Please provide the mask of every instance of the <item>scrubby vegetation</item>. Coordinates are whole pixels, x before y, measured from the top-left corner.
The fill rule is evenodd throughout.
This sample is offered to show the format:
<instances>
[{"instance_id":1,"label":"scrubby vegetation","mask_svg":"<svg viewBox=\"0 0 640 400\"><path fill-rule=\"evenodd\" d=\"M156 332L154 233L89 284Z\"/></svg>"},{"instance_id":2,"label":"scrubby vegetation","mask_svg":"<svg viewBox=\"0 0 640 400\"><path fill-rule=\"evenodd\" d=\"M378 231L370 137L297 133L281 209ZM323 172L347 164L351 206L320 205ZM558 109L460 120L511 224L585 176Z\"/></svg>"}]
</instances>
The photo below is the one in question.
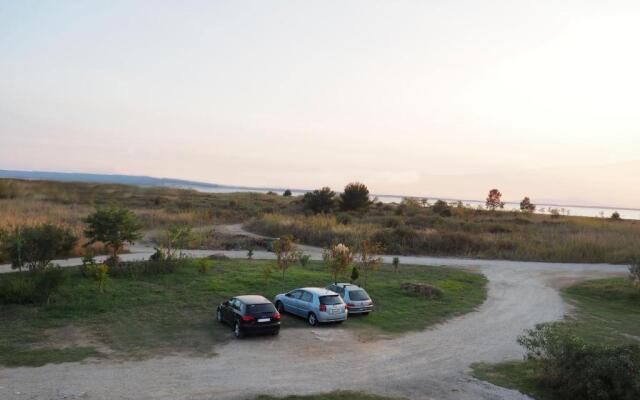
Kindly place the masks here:
<instances>
[{"instance_id":1,"label":"scrubby vegetation","mask_svg":"<svg viewBox=\"0 0 640 400\"><path fill-rule=\"evenodd\" d=\"M281 397L277 397L262 395L254 398L251 400L403 400L400 398L392 397L386 397L363 393L361 392L340 391L336 392L332 392L324 394L302 395L297 395Z\"/></svg>"},{"instance_id":2,"label":"scrubby vegetation","mask_svg":"<svg viewBox=\"0 0 640 400\"><path fill-rule=\"evenodd\" d=\"M629 280L620 278L589 281L564 289L563 295L577 306L573 314L566 322L542 325L524 333L518 341L527 349L527 360L519 362L512 362L495 365L480 364L473 366L476 376L502 386L518 389L540 400L549 399L578 398L587 400L596 399L600 400L635 399L640 397L640 346L638 342L640 335L640 290Z\"/></svg>"},{"instance_id":3,"label":"scrubby vegetation","mask_svg":"<svg viewBox=\"0 0 640 400\"><path fill-rule=\"evenodd\" d=\"M120 263L118 269L109 268L110 281L102 293L91 276L85 276L79 268L66 268L67 278L51 304L11 304L0 307L0 365L41 365L45 363L78 360L90 356L121 358L171 354L175 352L210 354L214 344L233 338L228 328L215 322L214 311L217 304L239 293L259 293L271 299L284 290L279 276L264 276L264 268L275 267L276 261L224 260L186 260L170 262ZM401 273L394 273L390 265L384 265L369 277L368 291L376 302L376 311L365 318L351 318L342 326L370 336L379 333L390 334L422 330L449 317L471 311L486 298L484 275L439 267L403 266ZM330 274L323 262L310 261L305 267L291 265L287 272L286 291L301 286L324 286L331 282ZM403 291L400 286L403 281L424 282L443 288L443 297L434 300L420 299ZM20 282L26 273L0 274L0 288ZM305 321L287 315L283 320L283 329L305 327ZM65 342L66 335L58 334L67 330L84 339L79 345Z\"/></svg>"}]
</instances>

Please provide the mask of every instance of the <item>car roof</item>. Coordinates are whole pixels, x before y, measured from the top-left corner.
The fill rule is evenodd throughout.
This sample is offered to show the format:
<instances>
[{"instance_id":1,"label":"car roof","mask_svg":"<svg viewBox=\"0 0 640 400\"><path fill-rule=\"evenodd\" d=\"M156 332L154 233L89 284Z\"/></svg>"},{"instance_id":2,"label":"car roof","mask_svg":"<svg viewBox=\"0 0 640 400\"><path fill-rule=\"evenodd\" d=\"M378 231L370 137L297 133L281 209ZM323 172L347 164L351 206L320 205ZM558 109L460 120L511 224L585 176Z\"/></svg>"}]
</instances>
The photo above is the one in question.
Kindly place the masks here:
<instances>
[{"instance_id":1,"label":"car roof","mask_svg":"<svg viewBox=\"0 0 640 400\"><path fill-rule=\"evenodd\" d=\"M302 290L316 294L320 296L325 295L336 295L336 293L327 289L323 288L315 287L307 287L303 288L296 289L298 290Z\"/></svg>"},{"instance_id":2,"label":"car roof","mask_svg":"<svg viewBox=\"0 0 640 400\"><path fill-rule=\"evenodd\" d=\"M270 301L264 297L259 295L242 295L240 296L236 296L235 298L246 304L261 304L270 303Z\"/></svg>"},{"instance_id":3,"label":"car roof","mask_svg":"<svg viewBox=\"0 0 640 400\"><path fill-rule=\"evenodd\" d=\"M359 286L351 283L335 283L331 285L334 285L340 287L345 287L343 288L349 287L360 288Z\"/></svg>"}]
</instances>

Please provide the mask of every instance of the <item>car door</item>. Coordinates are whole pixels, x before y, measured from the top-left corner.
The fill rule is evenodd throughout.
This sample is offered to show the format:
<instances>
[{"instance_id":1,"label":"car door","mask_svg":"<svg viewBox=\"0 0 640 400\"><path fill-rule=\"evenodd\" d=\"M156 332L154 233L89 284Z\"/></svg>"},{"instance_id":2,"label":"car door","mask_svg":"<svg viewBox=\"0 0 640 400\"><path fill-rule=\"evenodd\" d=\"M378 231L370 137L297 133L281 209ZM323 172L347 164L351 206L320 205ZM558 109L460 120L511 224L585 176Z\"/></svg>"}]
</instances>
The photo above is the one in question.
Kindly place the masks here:
<instances>
[{"instance_id":1,"label":"car door","mask_svg":"<svg viewBox=\"0 0 640 400\"><path fill-rule=\"evenodd\" d=\"M283 298L283 302L285 306L286 311L300 316L299 299L302 294L302 290L295 290L290 292Z\"/></svg>"},{"instance_id":2,"label":"car door","mask_svg":"<svg viewBox=\"0 0 640 400\"><path fill-rule=\"evenodd\" d=\"M309 292L305 291L303 291L299 301L300 315L304 317L306 317L313 308L313 294Z\"/></svg>"},{"instance_id":3,"label":"car door","mask_svg":"<svg viewBox=\"0 0 640 400\"><path fill-rule=\"evenodd\" d=\"M236 315L236 311L239 307L239 300L232 298L229 302L228 306L226 307L225 312L224 318L227 323L232 324L235 322Z\"/></svg>"}]
</instances>

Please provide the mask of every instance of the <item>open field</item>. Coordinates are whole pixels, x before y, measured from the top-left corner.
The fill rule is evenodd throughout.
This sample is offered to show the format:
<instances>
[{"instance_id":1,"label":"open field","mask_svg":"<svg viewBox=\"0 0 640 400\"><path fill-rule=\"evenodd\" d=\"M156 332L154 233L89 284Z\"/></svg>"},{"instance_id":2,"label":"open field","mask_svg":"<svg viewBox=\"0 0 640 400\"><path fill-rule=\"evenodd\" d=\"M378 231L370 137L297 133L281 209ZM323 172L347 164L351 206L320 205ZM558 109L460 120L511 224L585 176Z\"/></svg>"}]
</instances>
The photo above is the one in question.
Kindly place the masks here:
<instances>
[{"instance_id":1,"label":"open field","mask_svg":"<svg viewBox=\"0 0 640 400\"><path fill-rule=\"evenodd\" d=\"M70 268L68 279L52 305L3 305L0 309L0 363L6 365L40 365L52 362L78 361L91 356L118 358L146 358L150 356L178 354L211 355L215 350L213 346L233 338L229 328L217 323L214 318L215 306L225 299L238 294L258 293L270 298L282 291L282 283L276 270L269 279L264 276L264 266L276 264L270 261L226 260L209 260L210 271L200 274L195 261L187 261L173 273L146 277L138 280L126 278L112 278L105 293L98 293L96 283L82 276L78 269ZM376 311L369 316L351 318L341 326L367 339L423 329L451 317L472 311L483 302L486 296L486 279L480 274L438 267L404 266L400 272L394 273L390 266L384 265L370 277L368 290L376 303ZM312 262L305 267L293 266L287 274L286 290L304 286L324 286L330 282L330 275L322 263ZM445 293L441 299L428 300L405 293L399 288L401 282L424 282L438 285ZM303 320L285 315L282 329L307 327ZM0 280L16 278L17 273L0 275Z\"/></svg>"},{"instance_id":2,"label":"open field","mask_svg":"<svg viewBox=\"0 0 640 400\"><path fill-rule=\"evenodd\" d=\"M98 205L117 204L133 210L140 219L145 230L158 230L174 224L184 224L199 227L230 223L245 223L250 230L269 236L294 235L297 240L306 244L325 246L339 241L352 244L365 238L381 243L387 254L412 254L558 262L627 263L640 250L640 221L566 216L553 216L500 211L496 212L462 207L450 207L451 216L444 216L414 201L401 204L374 203L368 212L337 212L324 215L309 215L299 198L270 194L248 193L219 194L169 188L62 182L5 180L0 180L0 228L40 222L53 222L71 226L77 234L83 233L82 219ZM198 231L192 247L201 248L229 248L234 245L225 238L213 237L208 230ZM82 249L78 248L74 254L79 255Z\"/></svg>"},{"instance_id":3,"label":"open field","mask_svg":"<svg viewBox=\"0 0 640 400\"><path fill-rule=\"evenodd\" d=\"M563 323L564 329L590 343L599 344L614 344L625 343L640 344L640 289L634 287L629 280L622 278L613 278L587 281L568 287L562 291L563 298L575 307L570 316ZM535 360L506 362L498 364L477 364L473 366L475 376L500 386L516 389L532 396L538 400L557 400L561 398L552 391L538 384L535 379Z\"/></svg>"}]
</instances>

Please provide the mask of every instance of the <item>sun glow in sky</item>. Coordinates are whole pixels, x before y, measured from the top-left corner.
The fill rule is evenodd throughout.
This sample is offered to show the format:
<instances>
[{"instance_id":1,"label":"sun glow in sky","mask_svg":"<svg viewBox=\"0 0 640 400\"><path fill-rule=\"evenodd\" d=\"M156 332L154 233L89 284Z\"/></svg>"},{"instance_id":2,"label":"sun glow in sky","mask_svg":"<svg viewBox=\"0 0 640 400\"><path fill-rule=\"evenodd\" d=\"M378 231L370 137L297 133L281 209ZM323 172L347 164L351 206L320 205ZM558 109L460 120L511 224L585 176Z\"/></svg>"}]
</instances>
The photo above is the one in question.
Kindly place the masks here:
<instances>
[{"instance_id":1,"label":"sun glow in sky","mask_svg":"<svg viewBox=\"0 0 640 400\"><path fill-rule=\"evenodd\" d=\"M306 188L328 185L338 189L351 180L364 181L374 193L480 198L492 187L499 187L507 199L531 198L576 203L640 207L640 3L636 1L175 1L0 1L0 169L14 169L142 174L230 184Z\"/></svg>"}]
</instances>

